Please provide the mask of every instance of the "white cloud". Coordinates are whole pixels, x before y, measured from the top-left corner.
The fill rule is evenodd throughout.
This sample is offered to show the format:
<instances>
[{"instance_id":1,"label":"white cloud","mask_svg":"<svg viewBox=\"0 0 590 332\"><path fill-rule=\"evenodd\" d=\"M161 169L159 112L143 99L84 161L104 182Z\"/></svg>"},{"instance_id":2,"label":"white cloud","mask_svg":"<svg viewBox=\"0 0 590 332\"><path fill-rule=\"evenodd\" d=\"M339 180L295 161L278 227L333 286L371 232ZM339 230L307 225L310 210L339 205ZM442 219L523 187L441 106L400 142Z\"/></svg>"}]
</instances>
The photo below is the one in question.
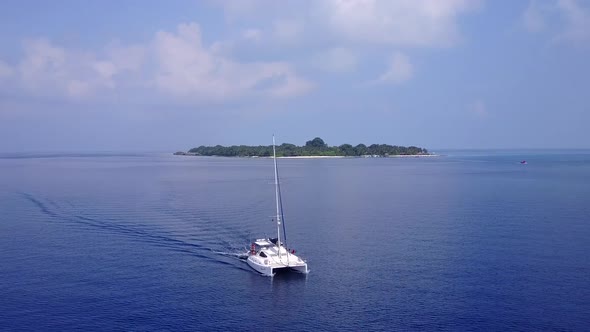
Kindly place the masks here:
<instances>
[{"instance_id":1,"label":"white cloud","mask_svg":"<svg viewBox=\"0 0 590 332\"><path fill-rule=\"evenodd\" d=\"M333 72L349 72L355 69L357 65L357 57L355 53L350 50L346 48L333 48L328 50L321 52L315 55L312 60L313 64L318 68L326 71Z\"/></svg>"},{"instance_id":2,"label":"white cloud","mask_svg":"<svg viewBox=\"0 0 590 332\"><path fill-rule=\"evenodd\" d=\"M97 60L95 54L70 51L53 44L48 40L42 39L24 41L24 56L17 67L19 83L24 89L36 95L50 96L61 95L76 99L86 97L100 89L110 89L116 87L112 77L119 72L116 66L108 60Z\"/></svg>"},{"instance_id":3,"label":"white cloud","mask_svg":"<svg viewBox=\"0 0 590 332\"><path fill-rule=\"evenodd\" d=\"M434 47L454 45L460 38L457 20L459 16L479 9L481 1L477 0L337 0L292 1L249 0L245 1L218 1L223 8L230 22L256 22L260 27L266 22L291 22L284 26L280 26L278 30L284 31L280 35L294 36L305 33L312 37L322 36L355 43L406 46ZM278 26L271 24L272 29L276 31Z\"/></svg>"},{"instance_id":4,"label":"white cloud","mask_svg":"<svg viewBox=\"0 0 590 332\"><path fill-rule=\"evenodd\" d=\"M380 76L379 81L384 82L391 82L397 84L404 82L410 79L413 75L413 67L406 55L400 52L395 52L391 58L388 65L388 69Z\"/></svg>"},{"instance_id":5,"label":"white cloud","mask_svg":"<svg viewBox=\"0 0 590 332\"><path fill-rule=\"evenodd\" d=\"M477 1L461 0L400 0L396 1L384 0L328 0L322 2L321 9L328 25L333 31L345 37L356 41L398 45L419 46L446 46L454 44L459 38L456 18L461 14L477 7Z\"/></svg>"},{"instance_id":6,"label":"white cloud","mask_svg":"<svg viewBox=\"0 0 590 332\"><path fill-rule=\"evenodd\" d=\"M557 0L549 2L540 2L536 0L531 0L522 17L525 28L531 32L545 31L552 36L552 40L560 43L564 42L572 44L586 46L590 41L590 8L581 4L585 3L572 0Z\"/></svg>"},{"instance_id":7,"label":"white cloud","mask_svg":"<svg viewBox=\"0 0 590 332\"><path fill-rule=\"evenodd\" d=\"M576 43L585 43L590 42L590 9L582 7L579 3L573 0L558 0L557 6L566 22L566 28L559 34L558 38L561 39Z\"/></svg>"},{"instance_id":8,"label":"white cloud","mask_svg":"<svg viewBox=\"0 0 590 332\"><path fill-rule=\"evenodd\" d=\"M179 25L176 33L160 31L156 35L153 46L158 69L154 81L157 88L162 91L194 99L217 100L239 97L249 94L266 93L273 96L285 97L298 95L305 92L312 87L310 83L296 75L295 71L288 63L280 62L272 62L240 63L227 58L215 55L202 44L200 28L196 23Z\"/></svg>"},{"instance_id":9,"label":"white cloud","mask_svg":"<svg viewBox=\"0 0 590 332\"><path fill-rule=\"evenodd\" d=\"M209 47L203 44L199 25L195 23L179 24L175 32L159 31L150 42L143 45L122 45L118 42L107 45L100 55L90 52L82 52L58 46L46 39L29 40L23 43L24 54L18 65L12 67L0 61L0 78L8 78L19 88L34 95L50 97L63 97L76 100L92 98L106 98L116 90L121 91L117 96L126 96L125 89L139 88L148 94L172 95L192 102L209 101L220 101L247 96L290 97L305 93L314 85L298 76L292 66L285 62L256 62L244 63L233 60L219 51L219 43L214 43Z\"/></svg>"},{"instance_id":10,"label":"white cloud","mask_svg":"<svg viewBox=\"0 0 590 332\"><path fill-rule=\"evenodd\" d=\"M543 30L545 26L545 21L540 6L536 0L531 0L523 15L523 22L526 29L531 32L537 32Z\"/></svg>"},{"instance_id":11,"label":"white cloud","mask_svg":"<svg viewBox=\"0 0 590 332\"><path fill-rule=\"evenodd\" d=\"M252 34L260 44L254 50L249 43L236 44L234 50L238 52L243 47L249 55L255 52L275 52L286 46L312 53L311 65L324 71L335 73L350 72L367 56L375 55L375 52L390 52L394 49L451 47L461 41L459 20L462 16L479 10L483 0L288 0L281 1L266 0L248 0L244 1L216 1L224 10L229 28L243 29L244 26L257 26L256 34ZM387 71L378 81L400 83L411 78L413 74L413 66L404 54L396 54L392 58Z\"/></svg>"}]
</instances>

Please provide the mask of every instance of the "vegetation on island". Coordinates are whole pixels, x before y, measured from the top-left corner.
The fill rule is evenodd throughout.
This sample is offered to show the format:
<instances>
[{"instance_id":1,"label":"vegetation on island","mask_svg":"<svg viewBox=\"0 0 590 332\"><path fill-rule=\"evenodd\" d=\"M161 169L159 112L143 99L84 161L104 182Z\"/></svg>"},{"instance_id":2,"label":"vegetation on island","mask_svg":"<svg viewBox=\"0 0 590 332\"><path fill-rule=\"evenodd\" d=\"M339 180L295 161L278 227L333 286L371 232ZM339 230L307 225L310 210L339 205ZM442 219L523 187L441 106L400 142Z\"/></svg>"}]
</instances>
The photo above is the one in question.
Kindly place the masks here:
<instances>
[{"instance_id":1,"label":"vegetation on island","mask_svg":"<svg viewBox=\"0 0 590 332\"><path fill-rule=\"evenodd\" d=\"M367 146L363 144L359 144L355 146L348 144L343 144L339 146L328 146L321 138L317 137L309 141L303 146L297 146L293 144L285 143L276 146L276 153L278 157L287 156L354 156L358 157L365 156L376 156L383 157L399 155L425 155L429 153L426 149L414 146L405 147L403 146L395 146L384 144L374 144ZM272 145L266 146L257 146L235 145L226 147L219 145L214 146L201 146L190 149L188 153L178 152L175 154L191 155L214 156L239 157L267 157L272 156Z\"/></svg>"}]
</instances>

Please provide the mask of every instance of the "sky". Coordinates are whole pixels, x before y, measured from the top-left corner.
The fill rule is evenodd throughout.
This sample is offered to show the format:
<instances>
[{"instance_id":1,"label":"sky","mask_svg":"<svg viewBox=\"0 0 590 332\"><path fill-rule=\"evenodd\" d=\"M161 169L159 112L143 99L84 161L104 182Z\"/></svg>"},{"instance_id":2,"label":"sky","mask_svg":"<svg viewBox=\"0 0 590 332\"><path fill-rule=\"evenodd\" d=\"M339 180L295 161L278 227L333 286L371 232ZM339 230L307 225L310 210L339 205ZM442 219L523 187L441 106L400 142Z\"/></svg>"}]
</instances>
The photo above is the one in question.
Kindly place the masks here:
<instances>
[{"instance_id":1,"label":"sky","mask_svg":"<svg viewBox=\"0 0 590 332\"><path fill-rule=\"evenodd\" d=\"M269 145L273 132L279 141L301 145L318 135L329 145L382 143L396 145L414 145L430 149L590 148L590 1L584 0L271 0L59 1L5 0L0 15L0 152L178 151L201 145Z\"/></svg>"}]
</instances>

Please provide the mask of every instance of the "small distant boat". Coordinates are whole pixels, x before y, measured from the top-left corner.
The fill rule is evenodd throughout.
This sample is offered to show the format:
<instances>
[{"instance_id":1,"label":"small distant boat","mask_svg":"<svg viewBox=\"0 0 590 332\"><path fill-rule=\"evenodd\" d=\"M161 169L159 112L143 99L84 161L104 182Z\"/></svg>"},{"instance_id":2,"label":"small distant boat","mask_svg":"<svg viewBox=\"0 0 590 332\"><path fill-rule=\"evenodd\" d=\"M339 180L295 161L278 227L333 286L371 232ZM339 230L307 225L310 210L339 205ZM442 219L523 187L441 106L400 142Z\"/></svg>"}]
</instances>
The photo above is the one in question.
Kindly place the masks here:
<instances>
[{"instance_id":1,"label":"small distant boat","mask_svg":"<svg viewBox=\"0 0 590 332\"><path fill-rule=\"evenodd\" d=\"M295 250L287 248L283 213L282 208L282 201L280 191L275 145L275 139L273 134L273 154L274 166L275 188L276 210L277 234L277 238L268 238L256 239L251 245L247 260L248 265L261 274L268 276L274 276L277 271L290 270L306 274L309 272L306 261L295 255ZM281 238L281 221L283 224L283 233Z\"/></svg>"},{"instance_id":2,"label":"small distant boat","mask_svg":"<svg viewBox=\"0 0 590 332\"><path fill-rule=\"evenodd\" d=\"M519 163L522 164L527 164L527 161L525 160L523 160Z\"/></svg>"}]
</instances>

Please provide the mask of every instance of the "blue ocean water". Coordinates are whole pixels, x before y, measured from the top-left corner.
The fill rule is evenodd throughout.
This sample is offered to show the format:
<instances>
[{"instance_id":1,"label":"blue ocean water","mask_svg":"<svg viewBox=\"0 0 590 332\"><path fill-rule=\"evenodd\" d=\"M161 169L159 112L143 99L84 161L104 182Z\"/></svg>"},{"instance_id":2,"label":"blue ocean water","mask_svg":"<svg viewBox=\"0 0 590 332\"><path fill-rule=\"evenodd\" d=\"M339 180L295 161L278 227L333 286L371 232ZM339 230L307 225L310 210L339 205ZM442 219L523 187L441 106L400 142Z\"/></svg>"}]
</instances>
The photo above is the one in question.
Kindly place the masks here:
<instances>
[{"instance_id":1,"label":"blue ocean water","mask_svg":"<svg viewBox=\"0 0 590 332\"><path fill-rule=\"evenodd\" d=\"M190 331L265 330L339 331L396 330L588 330L590 308L590 151L538 151L447 151L441 157L420 158L330 159L283 159L279 160L289 246L309 261L310 275L285 274L270 278L258 275L239 257L253 238L273 234L274 194L272 160L143 155L105 154L0 155L0 331L36 330L49 331L79 330Z\"/></svg>"}]
</instances>

